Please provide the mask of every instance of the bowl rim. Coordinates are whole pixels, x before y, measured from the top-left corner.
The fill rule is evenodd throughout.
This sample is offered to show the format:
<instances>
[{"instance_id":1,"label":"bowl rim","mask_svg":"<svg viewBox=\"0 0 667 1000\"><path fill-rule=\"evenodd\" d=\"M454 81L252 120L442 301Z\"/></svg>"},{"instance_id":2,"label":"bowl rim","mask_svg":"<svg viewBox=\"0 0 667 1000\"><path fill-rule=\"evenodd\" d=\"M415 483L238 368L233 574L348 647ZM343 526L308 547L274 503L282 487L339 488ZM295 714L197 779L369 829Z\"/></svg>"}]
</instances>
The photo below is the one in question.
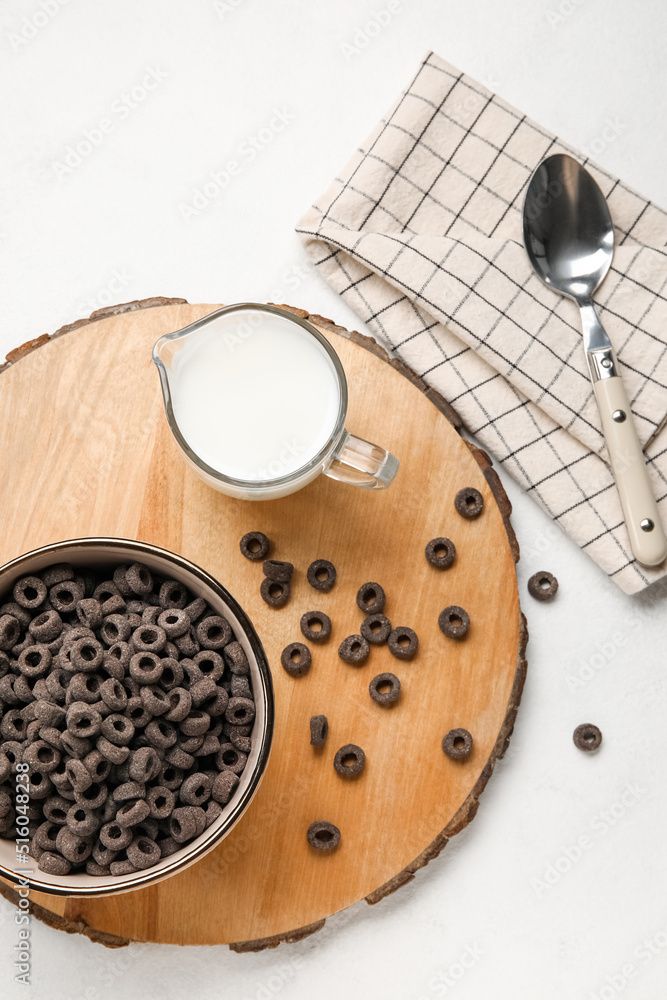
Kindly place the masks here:
<instances>
[{"instance_id":1,"label":"bowl rim","mask_svg":"<svg viewBox=\"0 0 667 1000\"><path fill-rule=\"evenodd\" d=\"M40 869L33 868L31 874L13 870L0 863L0 876L15 885L26 886L31 890L67 897L97 897L118 894L155 884L185 869L199 860L228 835L244 813L256 793L267 766L273 738L275 719L275 704L272 675L261 641L250 619L238 602L224 586L204 569L180 554L149 542L114 536L88 536L49 543L18 556L0 566L0 578L5 576L41 555L54 554L74 548L85 550L103 546L111 550L129 548L144 555L161 557L192 574L226 604L237 618L254 654L261 680L264 705L264 724L258 757L248 784L232 807L223 826L217 829L212 826L193 842L198 844L196 850L158 869L145 869L129 876L106 876L114 882L88 886L63 885L44 881L34 873Z\"/></svg>"}]
</instances>

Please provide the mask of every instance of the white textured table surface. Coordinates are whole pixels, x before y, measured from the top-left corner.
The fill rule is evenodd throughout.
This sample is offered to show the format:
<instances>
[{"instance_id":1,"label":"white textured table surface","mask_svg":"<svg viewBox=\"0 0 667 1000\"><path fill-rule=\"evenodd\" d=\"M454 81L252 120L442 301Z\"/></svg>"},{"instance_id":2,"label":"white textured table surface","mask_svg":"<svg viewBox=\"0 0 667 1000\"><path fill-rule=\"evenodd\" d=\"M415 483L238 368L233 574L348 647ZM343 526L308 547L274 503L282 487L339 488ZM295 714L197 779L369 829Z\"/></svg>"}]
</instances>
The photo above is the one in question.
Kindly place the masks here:
<instances>
[{"instance_id":1,"label":"white textured table surface","mask_svg":"<svg viewBox=\"0 0 667 1000\"><path fill-rule=\"evenodd\" d=\"M109 303L161 294L208 302L269 299L292 302L355 328L357 320L307 268L292 226L394 99L430 47L663 205L667 204L665 121L667 117L666 8L659 0L630 5L620 0L400 0L389 17L381 0L199 0L120 0L107 4L68 0L2 0L0 7L1 164L0 265L3 286L0 352ZM0 899L0 992L4 998L226 998L378 997L405 1000L446 996L602 1000L623 996L646 1000L662 996L667 975L667 862L665 858L667 725L664 637L667 626L667 587L635 599L625 597L507 480L522 552L519 575L530 631L528 679L511 749L484 794L476 820L412 884L372 909L363 903L328 921L325 930L301 943L258 955L236 955L223 948L181 948L141 945L114 952L32 922L33 984L29 988L13 983L14 910ZM556 573L562 585L556 603L542 607L524 593L527 577L543 567ZM599 724L606 738L598 755L583 755L572 746L571 732L582 720ZM67 150L86 140L91 146L79 160ZM242 164L235 177L224 177L230 159Z\"/></svg>"}]
</instances>

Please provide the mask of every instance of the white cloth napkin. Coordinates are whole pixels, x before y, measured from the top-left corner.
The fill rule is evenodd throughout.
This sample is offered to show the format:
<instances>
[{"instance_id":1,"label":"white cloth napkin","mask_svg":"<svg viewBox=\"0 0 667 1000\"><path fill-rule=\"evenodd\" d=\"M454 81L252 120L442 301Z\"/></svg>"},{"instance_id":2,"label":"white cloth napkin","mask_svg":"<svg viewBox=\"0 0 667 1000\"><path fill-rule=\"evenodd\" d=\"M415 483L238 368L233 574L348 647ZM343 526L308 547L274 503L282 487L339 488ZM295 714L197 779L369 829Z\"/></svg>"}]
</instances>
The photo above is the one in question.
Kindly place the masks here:
<instances>
[{"instance_id":1,"label":"white cloth napkin","mask_svg":"<svg viewBox=\"0 0 667 1000\"><path fill-rule=\"evenodd\" d=\"M482 86L430 53L409 86L341 173L296 226L314 263L383 344L446 397L481 444L626 593L636 593L667 573L667 565L650 570L636 563L632 555L587 370L578 313L574 304L551 291L533 274L521 240L521 206L527 180L544 155L572 149ZM613 267L595 297L602 319L616 350L663 520L667 524L667 255L667 214L581 156L608 200L617 235Z\"/></svg>"}]
</instances>

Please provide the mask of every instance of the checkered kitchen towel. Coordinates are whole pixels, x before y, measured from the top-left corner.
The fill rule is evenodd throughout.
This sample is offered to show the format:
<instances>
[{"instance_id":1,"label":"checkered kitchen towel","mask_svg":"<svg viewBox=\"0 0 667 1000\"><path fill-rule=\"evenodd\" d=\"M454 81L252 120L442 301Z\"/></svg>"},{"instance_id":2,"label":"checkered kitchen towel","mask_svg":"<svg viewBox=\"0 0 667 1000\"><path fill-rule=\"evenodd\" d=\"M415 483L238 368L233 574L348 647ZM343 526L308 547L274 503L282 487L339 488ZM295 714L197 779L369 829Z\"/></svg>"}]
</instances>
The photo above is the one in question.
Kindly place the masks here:
<instances>
[{"instance_id":1,"label":"checkered kitchen towel","mask_svg":"<svg viewBox=\"0 0 667 1000\"><path fill-rule=\"evenodd\" d=\"M574 304L546 288L532 272L522 244L521 209L526 182L543 156L559 151L576 152L470 78L429 53L407 90L297 227L318 270L389 349L445 396L460 414L468 430L573 539L627 593L637 592L667 573L667 565L651 570L638 565L632 556L587 371L578 312ZM596 296L603 322L615 346L663 519L667 523L667 358L667 215L603 170L586 163L607 197L616 229L616 249L612 269Z\"/></svg>"}]
</instances>

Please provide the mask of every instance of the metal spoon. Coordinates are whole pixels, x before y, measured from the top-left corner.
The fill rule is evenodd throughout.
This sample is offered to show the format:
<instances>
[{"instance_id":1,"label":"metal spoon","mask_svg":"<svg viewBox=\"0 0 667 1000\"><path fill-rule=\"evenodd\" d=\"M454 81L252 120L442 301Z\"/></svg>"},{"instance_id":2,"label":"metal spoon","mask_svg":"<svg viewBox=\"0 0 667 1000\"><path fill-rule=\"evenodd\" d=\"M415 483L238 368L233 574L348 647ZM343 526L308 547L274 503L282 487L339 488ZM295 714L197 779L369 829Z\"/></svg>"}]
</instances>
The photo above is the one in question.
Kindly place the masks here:
<instances>
[{"instance_id":1,"label":"metal spoon","mask_svg":"<svg viewBox=\"0 0 667 1000\"><path fill-rule=\"evenodd\" d=\"M613 225L605 198L595 180L581 164L567 154L555 154L542 161L530 179L523 207L523 231L525 247L534 270L549 287L574 300L580 308L584 341L589 371L602 423L603 431L634 555L639 562L648 566L659 565L667 556L667 542L630 409L612 345L597 315L592 296L608 272L614 252Z\"/></svg>"}]
</instances>

